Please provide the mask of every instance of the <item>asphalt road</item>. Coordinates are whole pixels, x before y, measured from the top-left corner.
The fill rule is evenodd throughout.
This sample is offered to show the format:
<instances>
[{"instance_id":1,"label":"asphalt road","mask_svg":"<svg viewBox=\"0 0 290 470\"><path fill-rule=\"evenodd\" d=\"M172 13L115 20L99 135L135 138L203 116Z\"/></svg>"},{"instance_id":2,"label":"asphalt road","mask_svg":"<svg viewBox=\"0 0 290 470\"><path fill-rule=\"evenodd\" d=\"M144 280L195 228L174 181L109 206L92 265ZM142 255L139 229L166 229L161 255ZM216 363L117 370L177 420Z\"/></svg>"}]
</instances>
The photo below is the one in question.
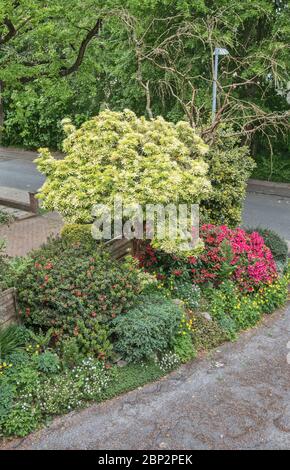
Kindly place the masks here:
<instances>
[{"instance_id":1,"label":"asphalt road","mask_svg":"<svg viewBox=\"0 0 290 470\"><path fill-rule=\"evenodd\" d=\"M290 199L271 195L266 195L249 193L246 200L243 215L243 224L250 226L260 226L272 228L289 241L290 247ZM44 181L44 177L37 170L33 160L36 158L37 154L33 152L27 152L15 149L6 149L0 146L0 186L2 186L35 192L40 188Z\"/></svg>"},{"instance_id":2,"label":"asphalt road","mask_svg":"<svg viewBox=\"0 0 290 470\"><path fill-rule=\"evenodd\" d=\"M56 419L49 427L29 436L24 439L15 440L7 445L6 449L58 450L85 449L127 450L172 449L180 450L195 449L290 449L290 359L289 350L290 330L290 307L284 312L277 312L273 315L264 317L264 324L242 334L236 342L225 344L204 357L184 366L164 379L114 399Z\"/></svg>"},{"instance_id":3,"label":"asphalt road","mask_svg":"<svg viewBox=\"0 0 290 470\"><path fill-rule=\"evenodd\" d=\"M43 175L39 173L33 161L37 154L32 152L24 152L16 150L14 151L4 149L0 147L0 186L35 192L41 187L45 179Z\"/></svg>"},{"instance_id":4,"label":"asphalt road","mask_svg":"<svg viewBox=\"0 0 290 470\"><path fill-rule=\"evenodd\" d=\"M282 198L278 196L249 193L247 196L244 207L243 216L243 224L246 226L256 227L258 226L270 228L274 230L287 240L289 248L290 246L290 198Z\"/></svg>"}]
</instances>

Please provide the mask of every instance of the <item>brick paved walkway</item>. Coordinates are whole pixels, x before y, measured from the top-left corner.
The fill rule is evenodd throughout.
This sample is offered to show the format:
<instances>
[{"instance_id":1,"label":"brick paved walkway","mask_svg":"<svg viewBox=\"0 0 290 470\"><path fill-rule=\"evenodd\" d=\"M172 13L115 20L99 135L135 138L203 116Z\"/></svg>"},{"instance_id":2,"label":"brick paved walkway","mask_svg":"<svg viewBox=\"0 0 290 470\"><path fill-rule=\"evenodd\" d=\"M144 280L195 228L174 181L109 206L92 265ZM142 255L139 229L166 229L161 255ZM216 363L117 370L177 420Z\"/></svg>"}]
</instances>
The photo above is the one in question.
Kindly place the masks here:
<instances>
[{"instance_id":1,"label":"brick paved walkway","mask_svg":"<svg viewBox=\"0 0 290 470\"><path fill-rule=\"evenodd\" d=\"M55 213L49 213L44 215L38 216L16 221L9 226L0 226L0 239L5 239L7 244L6 252L10 256L24 256L32 250L37 248L44 244L49 236L58 234L63 224L60 216Z\"/></svg>"}]
</instances>

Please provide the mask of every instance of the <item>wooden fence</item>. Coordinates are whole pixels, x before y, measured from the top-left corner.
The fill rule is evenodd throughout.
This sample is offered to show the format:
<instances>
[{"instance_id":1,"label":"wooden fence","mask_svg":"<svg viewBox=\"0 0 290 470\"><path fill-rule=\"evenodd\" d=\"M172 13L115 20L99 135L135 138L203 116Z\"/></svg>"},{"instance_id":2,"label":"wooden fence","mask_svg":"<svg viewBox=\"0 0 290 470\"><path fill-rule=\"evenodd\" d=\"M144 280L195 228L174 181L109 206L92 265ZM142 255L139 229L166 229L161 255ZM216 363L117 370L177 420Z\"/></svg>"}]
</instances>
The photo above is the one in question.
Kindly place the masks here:
<instances>
[{"instance_id":1,"label":"wooden fence","mask_svg":"<svg viewBox=\"0 0 290 470\"><path fill-rule=\"evenodd\" d=\"M14 288L10 288L0 293L0 328L4 327L17 322L16 303L16 291Z\"/></svg>"}]
</instances>

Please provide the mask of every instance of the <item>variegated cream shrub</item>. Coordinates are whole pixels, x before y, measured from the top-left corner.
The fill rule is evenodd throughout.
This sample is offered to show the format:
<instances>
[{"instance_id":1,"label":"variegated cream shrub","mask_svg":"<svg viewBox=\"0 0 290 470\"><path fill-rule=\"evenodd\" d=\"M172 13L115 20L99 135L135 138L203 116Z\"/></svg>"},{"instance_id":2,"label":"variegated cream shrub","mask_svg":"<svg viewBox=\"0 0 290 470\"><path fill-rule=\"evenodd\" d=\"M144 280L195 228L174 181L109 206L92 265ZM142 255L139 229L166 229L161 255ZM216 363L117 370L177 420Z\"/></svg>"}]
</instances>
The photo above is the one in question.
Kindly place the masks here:
<instances>
[{"instance_id":1,"label":"variegated cream shrub","mask_svg":"<svg viewBox=\"0 0 290 470\"><path fill-rule=\"evenodd\" d=\"M48 149L40 149L40 157L36 160L38 168L47 178L39 194L45 209L59 211L67 223L87 223L92 221L91 208L96 204L105 204L113 208L115 195L122 196L124 206L132 203L147 204L160 204L199 203L211 194L211 185L207 176L208 166L203 157L209 148L186 122L170 123L159 117L148 121L143 117L139 118L131 111L116 112L105 110L76 129L67 118L63 123L67 137L62 145L66 156L61 160L53 158Z\"/></svg>"}]
</instances>

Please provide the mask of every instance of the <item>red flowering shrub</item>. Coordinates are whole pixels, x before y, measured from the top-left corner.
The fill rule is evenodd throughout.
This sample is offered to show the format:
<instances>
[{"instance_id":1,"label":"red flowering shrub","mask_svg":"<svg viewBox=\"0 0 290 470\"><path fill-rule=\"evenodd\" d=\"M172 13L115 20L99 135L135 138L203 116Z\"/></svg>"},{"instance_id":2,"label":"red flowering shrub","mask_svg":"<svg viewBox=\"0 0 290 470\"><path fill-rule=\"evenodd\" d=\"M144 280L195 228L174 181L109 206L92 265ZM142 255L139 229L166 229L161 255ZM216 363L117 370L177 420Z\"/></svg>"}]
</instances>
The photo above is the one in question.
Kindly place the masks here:
<instances>
[{"instance_id":1,"label":"red flowering shrub","mask_svg":"<svg viewBox=\"0 0 290 470\"><path fill-rule=\"evenodd\" d=\"M206 284L211 283L216 286L226 279L231 279L236 283L240 290L250 292L264 284L271 284L277 277L276 265L270 250L265 244L262 236L256 232L248 233L240 228L231 229L224 225L217 226L209 224L201 226L200 236L204 244L204 252L198 257L189 257L186 261L154 250L150 245L146 246L144 252L139 258L140 265L151 272L155 272L158 278L166 280L170 277L190 276L194 284Z\"/></svg>"},{"instance_id":2,"label":"red flowering shrub","mask_svg":"<svg viewBox=\"0 0 290 470\"><path fill-rule=\"evenodd\" d=\"M191 270L193 279L198 283L204 283L210 281L217 285L227 278L233 279L241 290L251 291L263 284L268 284L273 282L277 277L277 272L276 265L270 250L265 244L263 239L256 231L250 234L240 228L230 229L226 226L215 226L210 224L202 226L200 234L205 246L204 251L198 259L191 259L192 268Z\"/></svg>"},{"instance_id":3,"label":"red flowering shrub","mask_svg":"<svg viewBox=\"0 0 290 470\"><path fill-rule=\"evenodd\" d=\"M31 255L31 262L21 274L17 280L19 307L21 318L28 326L45 330L53 328L58 340L65 335L78 337L80 322L88 328L87 336L96 329L106 328L111 320L131 307L135 302L141 289L141 283L139 273L135 266L129 262L119 262L112 260L108 254L95 248L90 250L81 246L71 246L61 239L52 241Z\"/></svg>"}]
</instances>

